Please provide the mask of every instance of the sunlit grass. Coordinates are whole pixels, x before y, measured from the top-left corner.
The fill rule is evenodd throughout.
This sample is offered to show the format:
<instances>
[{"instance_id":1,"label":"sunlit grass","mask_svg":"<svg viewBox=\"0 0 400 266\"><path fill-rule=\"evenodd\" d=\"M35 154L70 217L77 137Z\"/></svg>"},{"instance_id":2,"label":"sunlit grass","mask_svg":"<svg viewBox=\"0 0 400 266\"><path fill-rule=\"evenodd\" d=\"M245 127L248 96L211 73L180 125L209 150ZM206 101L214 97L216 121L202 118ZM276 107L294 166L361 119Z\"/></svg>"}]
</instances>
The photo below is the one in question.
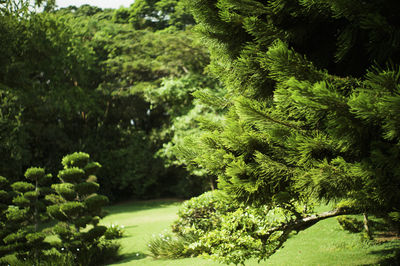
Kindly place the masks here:
<instances>
[{"instance_id":1,"label":"sunlit grass","mask_svg":"<svg viewBox=\"0 0 400 266\"><path fill-rule=\"evenodd\" d=\"M394 241L376 245L360 242L360 234L352 234L341 230L335 218L331 218L320 222L314 226L290 238L282 249L272 256L269 260L261 262L259 265L377 265L393 265L392 262L384 262L387 258L391 257L396 251L400 250L400 241ZM176 201L163 201L131 202L108 207L110 214L101 221L105 225L117 224L124 226L125 236L119 240L122 245L123 260L112 265L188 265L193 266L202 265L222 265L216 262L199 258L192 258L172 260L156 260L151 257L147 245L154 236L168 231L171 223L177 218L177 213L180 203ZM258 264L256 260L250 260L245 265L258 265Z\"/></svg>"}]
</instances>

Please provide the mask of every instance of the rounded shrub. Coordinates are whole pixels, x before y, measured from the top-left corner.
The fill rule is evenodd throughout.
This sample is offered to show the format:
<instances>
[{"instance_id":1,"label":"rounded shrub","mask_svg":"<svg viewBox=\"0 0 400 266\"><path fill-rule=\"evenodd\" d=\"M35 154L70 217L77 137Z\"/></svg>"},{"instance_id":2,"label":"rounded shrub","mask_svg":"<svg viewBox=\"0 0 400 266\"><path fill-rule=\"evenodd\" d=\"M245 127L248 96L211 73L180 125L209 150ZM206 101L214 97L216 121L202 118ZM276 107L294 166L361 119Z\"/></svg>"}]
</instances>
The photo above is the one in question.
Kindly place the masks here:
<instances>
[{"instance_id":1,"label":"rounded shrub","mask_svg":"<svg viewBox=\"0 0 400 266\"><path fill-rule=\"evenodd\" d=\"M172 226L172 231L182 236L190 234L197 238L206 232L215 229L221 223L221 215L233 210L238 207L234 203L225 201L223 196L219 191L215 190L204 193L201 195L184 202L178 212L178 220L175 221Z\"/></svg>"},{"instance_id":2,"label":"rounded shrub","mask_svg":"<svg viewBox=\"0 0 400 266\"><path fill-rule=\"evenodd\" d=\"M20 182L16 182L11 185L12 189L17 192L21 193L25 193L26 192L35 190L35 186L33 184L21 181Z\"/></svg>"},{"instance_id":3,"label":"rounded shrub","mask_svg":"<svg viewBox=\"0 0 400 266\"><path fill-rule=\"evenodd\" d=\"M76 191L74 189L75 186L73 184L69 183L62 183L58 184L54 184L51 186L56 192L59 195L67 200L71 201L75 199L77 195Z\"/></svg>"},{"instance_id":4,"label":"rounded shrub","mask_svg":"<svg viewBox=\"0 0 400 266\"><path fill-rule=\"evenodd\" d=\"M38 180L44 177L45 175L45 170L42 168L36 167L32 167L27 169L24 176L29 180L34 181Z\"/></svg>"},{"instance_id":5,"label":"rounded shrub","mask_svg":"<svg viewBox=\"0 0 400 266\"><path fill-rule=\"evenodd\" d=\"M58 175L59 178L64 182L74 183L78 183L84 180L85 175L85 171L81 169L76 167L72 167L72 168L65 169L60 171Z\"/></svg>"},{"instance_id":6,"label":"rounded shrub","mask_svg":"<svg viewBox=\"0 0 400 266\"><path fill-rule=\"evenodd\" d=\"M82 152L77 152L70 154L63 157L62 161L62 165L63 165L65 169L68 168L76 167L79 168L83 168L88 164L90 156L89 155L89 154Z\"/></svg>"}]
</instances>

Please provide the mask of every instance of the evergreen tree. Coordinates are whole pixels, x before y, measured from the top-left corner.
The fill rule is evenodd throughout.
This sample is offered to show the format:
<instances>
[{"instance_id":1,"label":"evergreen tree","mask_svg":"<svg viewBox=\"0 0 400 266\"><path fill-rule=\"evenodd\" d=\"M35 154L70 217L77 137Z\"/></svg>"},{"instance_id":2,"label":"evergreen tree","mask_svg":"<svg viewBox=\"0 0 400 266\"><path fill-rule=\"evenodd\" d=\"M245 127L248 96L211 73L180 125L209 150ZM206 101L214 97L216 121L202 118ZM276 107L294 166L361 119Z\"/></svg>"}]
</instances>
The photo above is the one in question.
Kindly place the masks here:
<instances>
[{"instance_id":1,"label":"evergreen tree","mask_svg":"<svg viewBox=\"0 0 400 266\"><path fill-rule=\"evenodd\" d=\"M38 264L44 257L44 252L52 247L45 241L46 235L39 228L39 224L48 218L45 213L47 203L44 196L50 192L51 174L46 174L43 168L31 167L26 171L25 176L28 182L21 181L11 184L12 192L8 192L8 197L5 190L2 192L4 200L12 196L12 202L8 202L7 208L2 216L6 218L2 227L2 249L6 255L15 253L19 259L25 260L29 258Z\"/></svg>"},{"instance_id":2,"label":"evergreen tree","mask_svg":"<svg viewBox=\"0 0 400 266\"><path fill-rule=\"evenodd\" d=\"M400 26L395 18L400 10L398 1L286 0L263 1L251 0L195 0L188 3L198 24L197 29L207 40L212 60L210 68L229 90L220 106L228 111L221 124L202 120L203 136L187 140L181 147L181 153L189 160L217 176L219 187L231 195L233 200L250 204L269 206L271 215L278 209L286 216L279 225L266 223L265 232L259 236L266 249L263 254L256 254L261 258L268 257L281 247L292 231L304 230L322 219L347 213L366 213L387 216L399 212L400 194L399 138L400 130L399 110L400 106L399 86L400 68ZM329 212L313 215L312 205L316 201L337 202L336 207ZM208 96L199 96L206 102ZM241 247L237 245L234 249L240 251Z\"/></svg>"},{"instance_id":3,"label":"evergreen tree","mask_svg":"<svg viewBox=\"0 0 400 266\"><path fill-rule=\"evenodd\" d=\"M6 213L8 206L11 202L10 197L11 199L9 184L8 185L8 180L4 177L0 176L0 257L2 257L10 252L7 246L4 242L4 237L6 237L9 233L6 227L7 225L7 218Z\"/></svg>"},{"instance_id":4,"label":"evergreen tree","mask_svg":"<svg viewBox=\"0 0 400 266\"><path fill-rule=\"evenodd\" d=\"M98 162L89 162L89 155L82 152L77 152L66 156L62 159L62 163L65 168L57 173L61 183L51 185L56 193L45 197L54 204L47 207L47 213L53 218L59 222L53 229L54 233L61 239L61 250L73 255L80 265L92 265L99 247L100 239L108 228L99 224L100 220L105 214L101 207L108 203L108 198L102 195L95 193L99 190L99 185L96 181L96 177L93 175L100 166ZM81 230L85 228L89 230Z\"/></svg>"}]
</instances>

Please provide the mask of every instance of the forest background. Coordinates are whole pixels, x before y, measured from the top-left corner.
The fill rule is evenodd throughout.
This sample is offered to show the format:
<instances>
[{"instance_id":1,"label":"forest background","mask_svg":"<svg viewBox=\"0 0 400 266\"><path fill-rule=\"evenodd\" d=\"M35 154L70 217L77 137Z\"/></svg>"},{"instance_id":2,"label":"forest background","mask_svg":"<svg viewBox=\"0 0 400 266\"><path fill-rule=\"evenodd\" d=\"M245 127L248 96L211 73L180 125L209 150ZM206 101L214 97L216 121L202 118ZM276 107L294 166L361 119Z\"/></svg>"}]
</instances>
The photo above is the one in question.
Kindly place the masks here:
<instances>
[{"instance_id":1,"label":"forest background","mask_svg":"<svg viewBox=\"0 0 400 266\"><path fill-rule=\"evenodd\" d=\"M195 21L180 1L138 1L130 7L116 10L99 8L87 5L56 10L51 0L44 6L44 12L34 13L28 11L28 3L22 2L9 11L4 4L1 20L1 66L0 80L1 88L0 141L2 175L13 181L22 179L24 171L32 165L44 167L50 172L55 172L63 155L76 151L85 151L103 166L98 174L102 192L112 200L176 197L185 198L199 194L210 187L210 179L195 178L205 174L199 170L188 171L174 155L173 148L180 138L194 130L194 117L211 112L210 108L196 104L191 93L197 90L211 90L218 92L218 82L204 72L209 60L208 52L196 39L190 29Z\"/></svg>"}]
</instances>

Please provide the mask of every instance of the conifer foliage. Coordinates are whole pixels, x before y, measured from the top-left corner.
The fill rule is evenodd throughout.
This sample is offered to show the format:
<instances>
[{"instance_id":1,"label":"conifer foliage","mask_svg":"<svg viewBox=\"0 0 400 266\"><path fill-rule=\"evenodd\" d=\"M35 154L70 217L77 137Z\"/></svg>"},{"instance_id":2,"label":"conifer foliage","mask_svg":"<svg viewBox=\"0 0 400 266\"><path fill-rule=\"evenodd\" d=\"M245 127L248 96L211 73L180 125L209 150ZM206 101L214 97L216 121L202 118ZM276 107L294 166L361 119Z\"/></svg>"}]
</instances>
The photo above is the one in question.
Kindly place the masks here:
<instances>
[{"instance_id":1,"label":"conifer foliage","mask_svg":"<svg viewBox=\"0 0 400 266\"><path fill-rule=\"evenodd\" d=\"M286 0L261 1L253 0L195 0L188 3L198 24L197 29L205 38L211 52L212 61L210 68L228 90L225 106L227 111L222 124L210 126L206 121L200 122L204 132L200 138L187 141L181 148L181 155L217 176L220 188L237 201L260 206L268 205L272 216L274 209L283 209L286 217L279 225L267 225L261 240L268 248L264 254L256 254L260 258L267 258L283 245L290 232L306 229L320 220L345 213L368 213L389 217L400 211L400 169L399 160L400 122L398 114L400 106L400 26L395 18L400 10L398 1ZM338 203L336 208L328 212L313 216L312 204L316 201L325 201ZM236 245L233 250L240 251L240 245ZM224 245L220 243L218 249L224 249ZM226 256L223 260L230 262Z\"/></svg>"},{"instance_id":2,"label":"conifer foliage","mask_svg":"<svg viewBox=\"0 0 400 266\"><path fill-rule=\"evenodd\" d=\"M105 238L106 227L98 224L105 214L102 208L108 202L108 198L97 193L99 186L94 175L97 169L101 167L99 163L90 161L90 157L87 153L78 152L65 156L62 160L63 170L59 171L58 176L59 182L54 182L51 174L46 174L44 168L31 167L25 173L26 181L20 181L9 184L8 179L0 176L0 264L10 264L17 263L13 260L14 256L19 263L32 263L36 265L43 263L51 263L67 265L100 265L114 260L118 255L119 245Z\"/></svg>"},{"instance_id":3,"label":"conifer foliage","mask_svg":"<svg viewBox=\"0 0 400 266\"><path fill-rule=\"evenodd\" d=\"M96 177L93 175L100 166L98 162L89 162L89 155L82 152L78 152L65 156L62 160L64 169L59 171L58 177L62 183L51 185L56 193L46 196L54 204L47 207L47 211L50 216L59 222L53 229L54 233L60 238L63 251L70 252L74 254L80 264L85 265L89 265L98 251L97 249L101 237L105 234L107 227L98 224L105 214L101 207L108 203L108 198L102 195L95 194L100 187L96 182ZM86 228L90 230L81 231Z\"/></svg>"},{"instance_id":4,"label":"conifer foliage","mask_svg":"<svg viewBox=\"0 0 400 266\"><path fill-rule=\"evenodd\" d=\"M37 264L44 256L44 252L50 249L51 245L45 241L46 235L38 228L40 223L46 220L45 210L47 203L44 196L50 192L51 174L46 174L44 168L31 167L25 173L26 181L15 182L10 186L12 190L7 192L6 189L2 191L3 198L6 208L2 215L3 220L2 229L2 245L0 248L2 255L11 254L15 252L18 258L23 259L32 258ZM5 189L6 187L6 182L3 182Z\"/></svg>"}]
</instances>

